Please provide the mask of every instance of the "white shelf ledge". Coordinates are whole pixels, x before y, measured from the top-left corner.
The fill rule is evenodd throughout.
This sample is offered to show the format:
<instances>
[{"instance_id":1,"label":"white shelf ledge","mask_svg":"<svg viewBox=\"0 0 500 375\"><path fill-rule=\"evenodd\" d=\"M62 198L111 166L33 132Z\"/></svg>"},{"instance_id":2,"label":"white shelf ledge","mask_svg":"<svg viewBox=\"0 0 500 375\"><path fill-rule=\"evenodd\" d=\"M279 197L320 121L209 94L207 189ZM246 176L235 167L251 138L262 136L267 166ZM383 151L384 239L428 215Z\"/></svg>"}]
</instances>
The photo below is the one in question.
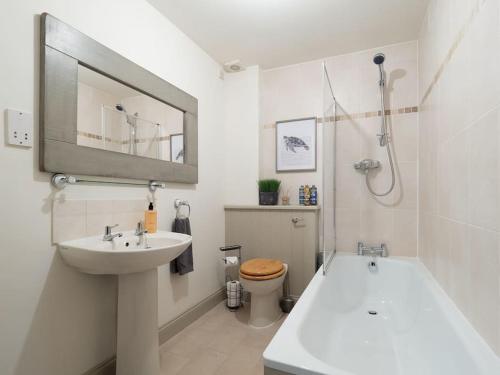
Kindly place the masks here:
<instances>
[{"instance_id":1,"label":"white shelf ledge","mask_svg":"<svg viewBox=\"0 0 500 375\"><path fill-rule=\"evenodd\" d=\"M319 211L321 206L313 206L291 205L278 205L274 206L252 205L225 205L224 208L226 210L254 210L271 211L269 210L278 211Z\"/></svg>"}]
</instances>

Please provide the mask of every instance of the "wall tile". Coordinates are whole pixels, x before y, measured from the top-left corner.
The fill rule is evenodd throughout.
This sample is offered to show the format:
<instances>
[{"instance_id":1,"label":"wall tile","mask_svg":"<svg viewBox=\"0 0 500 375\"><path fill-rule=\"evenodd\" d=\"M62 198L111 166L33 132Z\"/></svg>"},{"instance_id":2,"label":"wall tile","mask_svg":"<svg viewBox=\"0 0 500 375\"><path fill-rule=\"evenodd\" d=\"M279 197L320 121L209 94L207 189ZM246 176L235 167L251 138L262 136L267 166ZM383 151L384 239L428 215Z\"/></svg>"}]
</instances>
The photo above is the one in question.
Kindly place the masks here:
<instances>
[{"instance_id":1,"label":"wall tile","mask_svg":"<svg viewBox=\"0 0 500 375\"><path fill-rule=\"evenodd\" d=\"M393 247L394 230L393 223L393 210L389 209L376 209L374 210L369 210L361 211L361 216L360 218L361 222L360 235L361 239L369 245L379 245L382 243L386 243L390 252Z\"/></svg>"},{"instance_id":2,"label":"wall tile","mask_svg":"<svg viewBox=\"0 0 500 375\"><path fill-rule=\"evenodd\" d=\"M337 208L336 213L336 223L337 251L350 252L355 252L357 249L357 242L361 240L359 233L360 233L360 214L358 210Z\"/></svg>"},{"instance_id":3,"label":"wall tile","mask_svg":"<svg viewBox=\"0 0 500 375\"><path fill-rule=\"evenodd\" d=\"M417 256L417 234L418 216L416 210L393 210L393 230L394 234L393 245L391 251L391 255L415 257Z\"/></svg>"},{"instance_id":4,"label":"wall tile","mask_svg":"<svg viewBox=\"0 0 500 375\"><path fill-rule=\"evenodd\" d=\"M468 205L469 199L468 180L469 168L467 167L469 158L470 158L468 141L466 132L462 132L451 139L449 147L448 173L449 179L449 189L448 193L449 207L449 217L454 220L462 222L466 222L468 214Z\"/></svg>"},{"instance_id":5,"label":"wall tile","mask_svg":"<svg viewBox=\"0 0 500 375\"><path fill-rule=\"evenodd\" d=\"M498 107L500 103L500 74L498 40L500 33L500 5L498 1L470 0L460 2L431 0L419 36L419 87L421 99L419 118L419 256L453 300L496 353L500 356L500 251L499 246L500 214L499 159L500 139Z\"/></svg>"},{"instance_id":6,"label":"wall tile","mask_svg":"<svg viewBox=\"0 0 500 375\"><path fill-rule=\"evenodd\" d=\"M434 249L435 263L436 268L435 273L436 278L447 293L450 293L450 280L451 258L450 253L451 231L451 222L447 219L439 216L436 221L437 222L436 233L436 245Z\"/></svg>"},{"instance_id":7,"label":"wall tile","mask_svg":"<svg viewBox=\"0 0 500 375\"><path fill-rule=\"evenodd\" d=\"M110 225L119 224L118 231L132 230L140 220L144 220L144 212L147 208L147 204L146 200L138 200L60 200L53 201L53 242L56 243L63 241L102 234L106 225Z\"/></svg>"},{"instance_id":8,"label":"wall tile","mask_svg":"<svg viewBox=\"0 0 500 375\"><path fill-rule=\"evenodd\" d=\"M500 313L499 306L500 293L498 282L498 271L500 268L498 247L499 249L499 236L497 232L490 231L470 226L470 240L469 244L471 251L471 296L469 317L476 328L483 337L493 349L498 350L499 339L498 334L499 325L498 317Z\"/></svg>"},{"instance_id":9,"label":"wall tile","mask_svg":"<svg viewBox=\"0 0 500 375\"><path fill-rule=\"evenodd\" d=\"M336 204L337 208L360 209L361 189L361 184L364 183L364 176L360 175L354 168L352 164L343 164L337 163L336 172Z\"/></svg>"},{"instance_id":10,"label":"wall tile","mask_svg":"<svg viewBox=\"0 0 500 375\"><path fill-rule=\"evenodd\" d=\"M85 201L86 205L86 235L91 236L98 235L104 233L104 229L106 225L114 225L113 219L112 208L112 202L104 200L88 200L90 201Z\"/></svg>"},{"instance_id":11,"label":"wall tile","mask_svg":"<svg viewBox=\"0 0 500 375\"><path fill-rule=\"evenodd\" d=\"M86 219L85 221L86 210L85 201L75 200L53 200L52 235L52 239L53 243L58 243L64 241L76 239L85 236L86 230Z\"/></svg>"},{"instance_id":12,"label":"wall tile","mask_svg":"<svg viewBox=\"0 0 500 375\"><path fill-rule=\"evenodd\" d=\"M113 222L119 224L119 230L123 230L125 231L134 229L139 221L144 220L144 213L147 208L147 202L144 200L112 200L112 211L113 213L112 218Z\"/></svg>"},{"instance_id":13,"label":"wall tile","mask_svg":"<svg viewBox=\"0 0 500 375\"><path fill-rule=\"evenodd\" d=\"M348 163L352 164L360 159L362 154L362 136L360 120L351 120L347 121L338 122L336 131L337 143L337 163L342 164Z\"/></svg>"},{"instance_id":14,"label":"wall tile","mask_svg":"<svg viewBox=\"0 0 500 375\"><path fill-rule=\"evenodd\" d=\"M500 33L499 6L498 1L484 1L478 14L474 19L469 31L469 35L471 39L470 58L470 70L464 74L470 73L473 78L471 81L470 100L468 103L472 111L471 117L475 121L487 111L492 109L500 104L500 66L498 62L500 59L500 51L498 41Z\"/></svg>"},{"instance_id":15,"label":"wall tile","mask_svg":"<svg viewBox=\"0 0 500 375\"><path fill-rule=\"evenodd\" d=\"M377 135L380 134L381 126L381 117L371 117L373 118L363 119L360 121L361 137L361 159L368 158L375 159L381 161L387 159L387 153L385 148L380 146L379 141Z\"/></svg>"},{"instance_id":16,"label":"wall tile","mask_svg":"<svg viewBox=\"0 0 500 375\"><path fill-rule=\"evenodd\" d=\"M470 236L469 227L465 224L450 221L450 286L449 290L450 296L465 315L469 313L471 294L471 278L470 273L471 255L471 250L469 238Z\"/></svg>"},{"instance_id":17,"label":"wall tile","mask_svg":"<svg viewBox=\"0 0 500 375\"><path fill-rule=\"evenodd\" d=\"M500 126L499 110L490 112L468 130L468 139L470 146L470 154L468 159L469 165L469 171L468 187L470 194L469 209L470 215L469 219L471 224L494 230L500 230L500 221L499 172L499 158L500 148L499 146Z\"/></svg>"},{"instance_id":18,"label":"wall tile","mask_svg":"<svg viewBox=\"0 0 500 375\"><path fill-rule=\"evenodd\" d=\"M418 159L418 113L411 113L413 114L408 114L392 116L390 122L395 155L398 162L416 162Z\"/></svg>"},{"instance_id":19,"label":"wall tile","mask_svg":"<svg viewBox=\"0 0 500 375\"><path fill-rule=\"evenodd\" d=\"M326 60L327 67L334 91L335 96L339 105L346 113L356 113L361 111L360 102L360 77L359 56L356 54L351 54L330 58Z\"/></svg>"},{"instance_id":20,"label":"wall tile","mask_svg":"<svg viewBox=\"0 0 500 375\"><path fill-rule=\"evenodd\" d=\"M419 244L418 253L419 257L434 275L435 273L435 259L433 254L435 245L433 241L433 218L436 216L420 211L419 214L419 224L418 231L419 229L418 246Z\"/></svg>"}]
</instances>

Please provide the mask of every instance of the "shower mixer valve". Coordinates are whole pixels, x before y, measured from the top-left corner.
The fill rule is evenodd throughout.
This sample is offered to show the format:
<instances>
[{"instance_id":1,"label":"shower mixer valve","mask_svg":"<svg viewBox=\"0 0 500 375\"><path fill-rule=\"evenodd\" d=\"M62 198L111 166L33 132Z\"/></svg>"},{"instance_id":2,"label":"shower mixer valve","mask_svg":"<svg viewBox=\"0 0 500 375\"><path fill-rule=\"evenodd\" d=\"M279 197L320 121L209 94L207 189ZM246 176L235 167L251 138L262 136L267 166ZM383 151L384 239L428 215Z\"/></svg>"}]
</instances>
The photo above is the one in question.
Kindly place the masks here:
<instances>
[{"instance_id":1,"label":"shower mixer valve","mask_svg":"<svg viewBox=\"0 0 500 375\"><path fill-rule=\"evenodd\" d=\"M354 163L354 168L363 172L363 173L367 173L370 169L376 169L380 167L380 161L371 159L365 159L358 162Z\"/></svg>"}]
</instances>

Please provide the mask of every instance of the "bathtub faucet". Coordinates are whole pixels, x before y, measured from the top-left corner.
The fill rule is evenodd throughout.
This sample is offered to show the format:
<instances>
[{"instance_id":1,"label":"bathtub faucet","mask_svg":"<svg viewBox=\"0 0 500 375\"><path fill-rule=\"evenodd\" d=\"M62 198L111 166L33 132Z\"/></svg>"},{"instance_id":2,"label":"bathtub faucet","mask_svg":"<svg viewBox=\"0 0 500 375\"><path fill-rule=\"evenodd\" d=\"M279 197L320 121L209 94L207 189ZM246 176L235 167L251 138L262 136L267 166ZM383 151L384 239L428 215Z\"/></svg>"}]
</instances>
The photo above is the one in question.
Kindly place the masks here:
<instances>
[{"instance_id":1,"label":"bathtub faucet","mask_svg":"<svg viewBox=\"0 0 500 375\"><path fill-rule=\"evenodd\" d=\"M361 242L358 242L358 255L363 256L363 255L376 256L387 257L388 253L386 245L382 243L380 246L367 246Z\"/></svg>"}]
</instances>

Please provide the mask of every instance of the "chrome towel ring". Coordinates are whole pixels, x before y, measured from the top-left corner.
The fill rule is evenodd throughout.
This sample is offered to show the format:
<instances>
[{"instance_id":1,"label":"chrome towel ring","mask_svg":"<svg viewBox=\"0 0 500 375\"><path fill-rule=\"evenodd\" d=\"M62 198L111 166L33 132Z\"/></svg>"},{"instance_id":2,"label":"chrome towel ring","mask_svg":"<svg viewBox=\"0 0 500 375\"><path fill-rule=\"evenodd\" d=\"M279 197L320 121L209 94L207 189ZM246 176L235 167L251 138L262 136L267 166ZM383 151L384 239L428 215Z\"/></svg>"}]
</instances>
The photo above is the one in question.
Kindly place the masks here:
<instances>
[{"instance_id":1,"label":"chrome towel ring","mask_svg":"<svg viewBox=\"0 0 500 375\"><path fill-rule=\"evenodd\" d=\"M174 206L176 209L176 218L180 218L182 217L189 218L191 210L189 202L185 200L175 199L174 202ZM183 205L188 207L188 215L186 216L182 216L180 211Z\"/></svg>"}]
</instances>

